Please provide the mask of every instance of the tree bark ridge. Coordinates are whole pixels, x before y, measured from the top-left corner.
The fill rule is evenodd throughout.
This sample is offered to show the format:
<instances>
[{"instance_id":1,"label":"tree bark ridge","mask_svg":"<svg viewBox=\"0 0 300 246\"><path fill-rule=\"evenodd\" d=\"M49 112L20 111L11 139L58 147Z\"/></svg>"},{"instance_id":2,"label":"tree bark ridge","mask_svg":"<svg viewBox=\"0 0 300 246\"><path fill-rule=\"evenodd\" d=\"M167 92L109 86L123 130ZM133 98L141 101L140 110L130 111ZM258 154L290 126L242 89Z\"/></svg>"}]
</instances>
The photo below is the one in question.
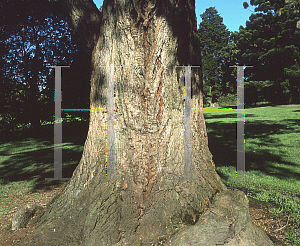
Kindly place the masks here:
<instances>
[{"instance_id":1,"label":"tree bark ridge","mask_svg":"<svg viewBox=\"0 0 300 246\"><path fill-rule=\"evenodd\" d=\"M215 169L209 149L203 112L202 81L201 69L193 69L192 84L192 121L193 143L192 178L197 180L177 180L184 175L184 71L177 65L201 65L201 54L197 37L195 10L195 0L177 0L172 3L168 0L104 0L100 24L99 38L93 52L90 101L90 108L99 110L91 110L89 129L81 161L74 172L71 180L61 194L50 203L38 229L22 242L34 241L33 246L42 241L38 233L43 233L43 245L157 245L176 233L182 224L195 225L201 216L209 207L215 195L226 189ZM115 68L115 116L114 120L116 165L115 175L118 180L105 180L106 154L106 135L107 113L104 109L107 107L107 82L106 67L117 65L123 66Z\"/></svg>"}]
</instances>

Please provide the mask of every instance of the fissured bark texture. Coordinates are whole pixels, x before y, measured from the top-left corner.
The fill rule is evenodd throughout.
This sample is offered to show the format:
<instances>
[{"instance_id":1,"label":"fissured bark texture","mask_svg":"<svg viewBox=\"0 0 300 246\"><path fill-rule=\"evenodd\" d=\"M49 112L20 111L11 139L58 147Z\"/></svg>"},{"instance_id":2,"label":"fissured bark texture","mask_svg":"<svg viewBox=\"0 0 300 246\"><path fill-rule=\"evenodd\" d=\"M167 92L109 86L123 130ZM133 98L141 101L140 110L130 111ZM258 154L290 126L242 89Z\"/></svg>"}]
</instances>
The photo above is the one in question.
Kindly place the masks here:
<instances>
[{"instance_id":1,"label":"fissured bark texture","mask_svg":"<svg viewBox=\"0 0 300 246\"><path fill-rule=\"evenodd\" d=\"M19 245L144 245L158 245L172 239L183 227L195 225L201 216L209 207L214 196L227 189L216 172L208 144L203 111L198 110L203 107L202 90L202 74L200 68L192 68L192 145L193 150L192 171L192 180L177 180L184 177L184 69L174 67L178 65L201 65L201 56L196 31L195 0L105 0L103 4L103 12L100 17L99 35L91 57L93 69L91 80L90 107L97 110L92 110L90 114L90 125L81 160L73 174L72 179L63 191L49 203L45 212L39 220L39 225L33 233L22 241ZM106 165L107 89L107 67L121 65L115 68L114 74L115 88L115 115L114 120L116 164L115 175L118 180L105 180ZM76 16L85 16L76 0Z\"/></svg>"}]
</instances>

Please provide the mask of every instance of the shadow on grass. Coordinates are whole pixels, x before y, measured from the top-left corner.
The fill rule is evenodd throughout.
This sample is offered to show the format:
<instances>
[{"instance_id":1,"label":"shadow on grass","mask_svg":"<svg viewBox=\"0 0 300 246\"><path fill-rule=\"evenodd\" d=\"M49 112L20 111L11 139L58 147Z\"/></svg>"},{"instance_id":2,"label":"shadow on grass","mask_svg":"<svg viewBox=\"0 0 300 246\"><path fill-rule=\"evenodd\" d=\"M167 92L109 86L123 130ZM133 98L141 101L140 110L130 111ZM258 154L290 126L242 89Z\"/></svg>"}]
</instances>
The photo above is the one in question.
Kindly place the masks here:
<instances>
[{"instance_id":1,"label":"shadow on grass","mask_svg":"<svg viewBox=\"0 0 300 246\"><path fill-rule=\"evenodd\" d=\"M288 161L283 158L287 156L287 152L282 148L283 144L280 139L272 137L275 135L295 133L300 132L293 129L293 126L300 125L300 120L296 119L285 119L283 124L270 124L270 121L259 120L252 122L248 122L245 126L246 151L245 156L245 171L259 170L263 173L277 177L281 179L289 179L292 177L298 180L300 176L299 172L291 171L293 168L298 166L297 162ZM236 145L236 123L205 123L208 129L208 140L209 148L213 156L213 159L216 167L229 166L233 166L236 168L237 164L236 162L237 158ZM251 149L247 147L247 139L259 139L261 141L251 146ZM272 163L284 164L287 168L281 167L275 167ZM229 176L223 174L219 172L218 173L223 179L228 180ZM205 119L212 118L217 118L213 116L205 117ZM229 117L226 115L219 116L218 118L225 117ZM277 150L275 155L272 150Z\"/></svg>"},{"instance_id":2,"label":"shadow on grass","mask_svg":"<svg viewBox=\"0 0 300 246\"><path fill-rule=\"evenodd\" d=\"M2 156L2 160L0 163L0 179L2 185L15 181L32 181L34 184L33 190L46 189L51 186L59 185L67 181L45 180L45 178L54 178L54 150L53 146L54 140L54 129L53 125L44 125L39 133L33 133L29 130L24 132L22 136L16 136L8 141L0 143L0 155ZM62 129L63 127L62 137L63 135L62 168L62 174L63 178L71 178L72 174L79 162L82 155L83 147L87 136L88 126L89 122L80 121L82 122L75 121L77 122L63 123Z\"/></svg>"}]
</instances>

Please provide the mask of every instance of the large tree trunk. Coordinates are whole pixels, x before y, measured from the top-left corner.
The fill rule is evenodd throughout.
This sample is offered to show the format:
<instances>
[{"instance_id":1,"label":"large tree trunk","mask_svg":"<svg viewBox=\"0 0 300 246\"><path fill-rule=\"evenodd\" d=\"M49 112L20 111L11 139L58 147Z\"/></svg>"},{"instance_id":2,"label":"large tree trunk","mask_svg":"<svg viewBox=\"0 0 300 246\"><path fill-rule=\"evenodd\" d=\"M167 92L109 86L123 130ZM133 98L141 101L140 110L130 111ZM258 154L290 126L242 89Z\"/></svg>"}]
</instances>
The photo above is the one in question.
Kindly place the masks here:
<instances>
[{"instance_id":1,"label":"large tree trunk","mask_svg":"<svg viewBox=\"0 0 300 246\"><path fill-rule=\"evenodd\" d=\"M177 180L184 177L184 72L182 68L175 68L176 65L201 65L200 51L196 31L195 1L142 0L104 0L97 42L92 54L93 70L91 80L90 108L106 108L107 68L112 65L123 65L115 69L115 113L114 124L116 153L115 175L118 180L105 180L106 160L106 124L107 112L103 110L91 110L89 130L81 161L74 172L71 180L61 193L51 201L38 221L38 226L33 233L21 241L18 245L158 245L159 242L169 245L214 245L220 242L227 243L239 234L249 221L249 213L247 199L242 192L228 191L216 172L209 149L203 112L195 109L192 114L193 151L192 168L192 178L198 180ZM201 75L199 68L192 68L192 108L203 108ZM89 15L81 11L80 3L85 10L88 3L93 1L68 0L69 7L76 6L77 16L91 20ZM86 30L82 30L84 36L91 31L88 25ZM271 245L266 237L263 245ZM214 207L208 211L215 196ZM84 23L84 19L80 19L79 23Z\"/></svg>"}]
</instances>

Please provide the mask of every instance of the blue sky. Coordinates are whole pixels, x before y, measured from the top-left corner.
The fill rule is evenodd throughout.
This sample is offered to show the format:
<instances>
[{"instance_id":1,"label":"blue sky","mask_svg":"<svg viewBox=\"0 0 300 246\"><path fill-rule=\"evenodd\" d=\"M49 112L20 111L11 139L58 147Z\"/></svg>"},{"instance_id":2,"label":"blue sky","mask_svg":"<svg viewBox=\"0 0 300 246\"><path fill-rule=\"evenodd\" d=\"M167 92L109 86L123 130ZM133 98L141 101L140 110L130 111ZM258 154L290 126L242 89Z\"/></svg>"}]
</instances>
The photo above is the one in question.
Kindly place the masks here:
<instances>
[{"instance_id":1,"label":"blue sky","mask_svg":"<svg viewBox=\"0 0 300 246\"><path fill-rule=\"evenodd\" d=\"M196 4L197 27L198 28L201 21L200 13L201 15L207 8L211 7L215 7L218 12L223 18L223 22L227 27L229 31L238 31L240 25L245 26L246 22L249 18L251 14L250 10L254 11L254 6L251 6L249 1L247 1L250 6L248 9L244 9L242 4L246 0L195 0ZM103 4L103 0L93 0L98 8Z\"/></svg>"}]
</instances>

